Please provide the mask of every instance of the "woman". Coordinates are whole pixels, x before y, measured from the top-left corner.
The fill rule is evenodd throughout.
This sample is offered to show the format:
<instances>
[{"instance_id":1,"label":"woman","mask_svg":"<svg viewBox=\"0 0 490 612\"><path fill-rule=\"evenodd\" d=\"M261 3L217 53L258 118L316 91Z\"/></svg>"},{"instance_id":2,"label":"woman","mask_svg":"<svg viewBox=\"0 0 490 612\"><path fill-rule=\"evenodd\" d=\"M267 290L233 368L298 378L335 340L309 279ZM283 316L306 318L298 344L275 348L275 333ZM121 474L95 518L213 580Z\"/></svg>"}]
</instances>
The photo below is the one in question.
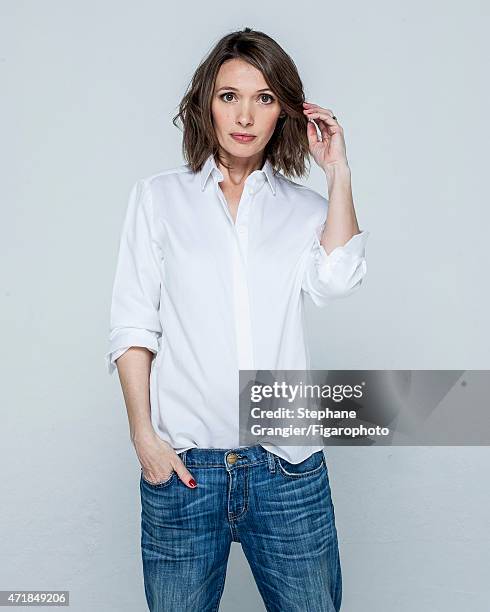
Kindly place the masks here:
<instances>
[{"instance_id":1,"label":"woman","mask_svg":"<svg viewBox=\"0 0 490 612\"><path fill-rule=\"evenodd\" d=\"M309 359L303 331L303 298L307 292L319 307L358 289L366 272L365 243L368 232L360 232L355 215L343 131L332 111L304 100L303 87L293 61L275 41L263 33L246 28L223 37L197 69L174 121L179 117L183 125L183 152L186 164L137 181L132 190L121 239L112 299L110 345L106 357L110 373L117 367L127 409L131 436L141 467L141 544L146 600L151 611L217 611L222 593L231 541L240 542L268 611L339 611L341 600L341 572L336 528L323 446L240 445L238 415L239 369L308 369ZM286 177L303 175L308 154L325 171L329 199Z\"/></svg>"}]
</instances>

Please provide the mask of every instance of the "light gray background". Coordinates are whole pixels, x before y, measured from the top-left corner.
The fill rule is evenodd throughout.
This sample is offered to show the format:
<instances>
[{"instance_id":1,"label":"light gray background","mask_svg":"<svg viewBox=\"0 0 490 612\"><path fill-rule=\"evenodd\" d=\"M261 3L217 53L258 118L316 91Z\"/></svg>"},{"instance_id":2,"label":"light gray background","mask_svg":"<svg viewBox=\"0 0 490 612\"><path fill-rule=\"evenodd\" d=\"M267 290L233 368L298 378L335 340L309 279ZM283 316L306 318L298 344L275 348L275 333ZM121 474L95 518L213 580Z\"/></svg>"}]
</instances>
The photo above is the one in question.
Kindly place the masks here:
<instances>
[{"instance_id":1,"label":"light gray background","mask_svg":"<svg viewBox=\"0 0 490 612\"><path fill-rule=\"evenodd\" d=\"M223 34L249 25L276 37L299 66L308 100L334 110L345 131L359 225L370 231L367 278L361 292L322 311L308 303L308 326L315 369L488 369L489 250L488 161L487 12L485 2L326 2L300 5L250 0L247 4L138 2L29 2L1 1L0 72L1 76L2 260L2 477L0 589L70 589L73 611L145 611L139 548L139 465L129 440L127 420L117 376L109 378L104 365L111 291L120 231L130 187L136 179L181 164L181 134L170 122L197 63ZM350 612L481 612L490 606L488 448L332 448L327 454L339 533L344 582L343 610ZM221 611L246 612L264 609L241 548L233 544ZM324 194L327 182L316 165L305 183Z\"/></svg>"}]
</instances>

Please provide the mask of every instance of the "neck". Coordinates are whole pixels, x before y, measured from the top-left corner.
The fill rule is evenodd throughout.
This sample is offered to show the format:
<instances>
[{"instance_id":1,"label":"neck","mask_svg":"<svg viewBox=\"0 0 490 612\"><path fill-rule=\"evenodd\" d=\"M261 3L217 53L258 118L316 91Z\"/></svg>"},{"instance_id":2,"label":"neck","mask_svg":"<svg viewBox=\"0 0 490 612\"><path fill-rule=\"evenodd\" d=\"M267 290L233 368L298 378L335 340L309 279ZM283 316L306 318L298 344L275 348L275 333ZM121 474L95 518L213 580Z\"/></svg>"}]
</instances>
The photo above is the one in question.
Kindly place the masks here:
<instances>
[{"instance_id":1,"label":"neck","mask_svg":"<svg viewBox=\"0 0 490 612\"><path fill-rule=\"evenodd\" d=\"M217 165L223 175L225 184L229 184L237 187L243 184L247 177L254 171L263 168L263 151L260 151L259 153L253 156L244 158L233 156L228 153L224 152L221 153L221 159L216 160ZM228 166L230 166L229 170L222 162L223 161Z\"/></svg>"}]
</instances>

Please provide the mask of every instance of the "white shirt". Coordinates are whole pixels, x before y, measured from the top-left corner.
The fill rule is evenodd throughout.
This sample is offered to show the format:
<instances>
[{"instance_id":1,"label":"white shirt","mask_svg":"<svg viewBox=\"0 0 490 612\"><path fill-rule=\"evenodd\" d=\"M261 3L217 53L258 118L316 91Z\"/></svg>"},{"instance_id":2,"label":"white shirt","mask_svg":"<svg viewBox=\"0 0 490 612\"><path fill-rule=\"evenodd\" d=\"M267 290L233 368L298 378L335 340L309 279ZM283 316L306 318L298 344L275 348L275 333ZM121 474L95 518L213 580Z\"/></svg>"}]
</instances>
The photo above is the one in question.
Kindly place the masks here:
<instances>
[{"instance_id":1,"label":"white shirt","mask_svg":"<svg viewBox=\"0 0 490 612\"><path fill-rule=\"evenodd\" d=\"M138 180L131 190L120 242L111 303L109 349L105 357L109 373L116 369L115 360L131 346L145 347L156 354L151 366L150 381L151 422L155 432L178 452L194 447L209 448L235 448L239 446L239 370L301 370L311 368L303 327L304 296L307 292L317 306L323 307L333 299L349 295L359 287L366 273L365 245L369 232L363 230L328 255L319 241L327 215L328 198L273 171L270 161L247 177L234 223L219 183L224 178L211 154L200 171L195 174L187 164ZM292 463L298 463L324 446L279 446L264 444L265 448Z\"/></svg>"}]
</instances>

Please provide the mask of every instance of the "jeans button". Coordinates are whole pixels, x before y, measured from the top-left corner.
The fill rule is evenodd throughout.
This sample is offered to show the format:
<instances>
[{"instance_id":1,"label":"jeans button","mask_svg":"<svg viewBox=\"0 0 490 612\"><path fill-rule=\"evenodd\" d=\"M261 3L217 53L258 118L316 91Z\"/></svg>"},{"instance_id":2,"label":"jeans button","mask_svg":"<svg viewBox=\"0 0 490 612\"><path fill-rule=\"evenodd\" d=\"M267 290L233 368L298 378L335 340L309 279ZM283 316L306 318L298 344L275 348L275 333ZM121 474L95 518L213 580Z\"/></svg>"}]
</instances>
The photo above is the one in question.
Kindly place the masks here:
<instances>
[{"instance_id":1,"label":"jeans button","mask_svg":"<svg viewBox=\"0 0 490 612\"><path fill-rule=\"evenodd\" d=\"M227 456L227 460L229 464L235 464L238 458L237 454L233 453L231 453Z\"/></svg>"}]
</instances>

